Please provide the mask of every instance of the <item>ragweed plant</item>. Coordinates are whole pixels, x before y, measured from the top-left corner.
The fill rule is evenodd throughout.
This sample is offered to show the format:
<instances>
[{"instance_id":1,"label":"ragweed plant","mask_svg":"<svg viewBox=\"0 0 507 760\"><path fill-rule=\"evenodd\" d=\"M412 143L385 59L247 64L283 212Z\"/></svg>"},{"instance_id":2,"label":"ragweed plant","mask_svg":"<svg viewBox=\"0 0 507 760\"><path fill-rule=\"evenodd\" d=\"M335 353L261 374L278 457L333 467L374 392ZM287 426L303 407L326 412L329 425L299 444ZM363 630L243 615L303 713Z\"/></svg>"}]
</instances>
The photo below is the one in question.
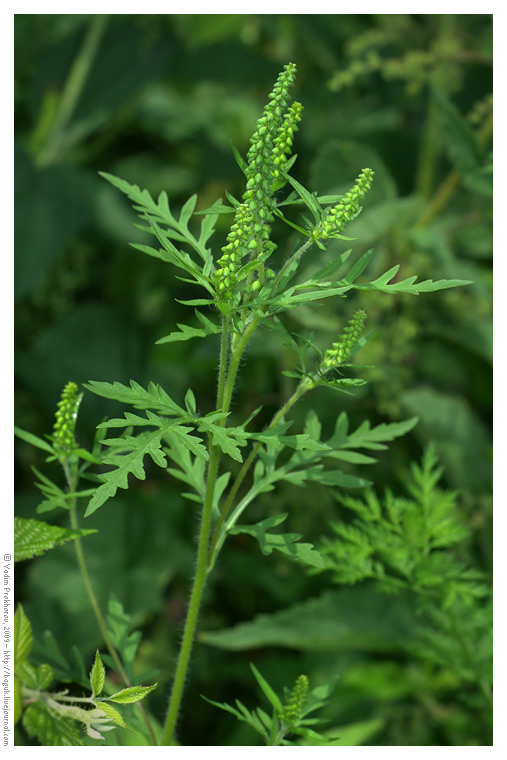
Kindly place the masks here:
<instances>
[{"instance_id":1,"label":"ragweed plant","mask_svg":"<svg viewBox=\"0 0 507 760\"><path fill-rule=\"evenodd\" d=\"M324 705L334 685L333 681L309 691L309 681L307 676L303 674L299 675L291 689L285 689L284 699L280 698L255 666L251 664L253 675L271 706L271 716L261 706L250 712L238 699L235 707L225 703L218 703L205 698L211 704L235 716L238 720L246 723L262 736L267 746L288 746L297 744L297 738L304 738L314 744L329 744L328 739L313 728L319 721L315 718L306 717Z\"/></svg>"},{"instance_id":2,"label":"ragweed plant","mask_svg":"<svg viewBox=\"0 0 507 760\"><path fill-rule=\"evenodd\" d=\"M141 228L154 238L153 245L135 244L134 248L178 269L180 279L202 290L198 297L182 302L195 310L195 320L157 341L161 344L220 334L216 405L204 414L192 388L178 401L158 384L88 382L86 390L131 407L132 411L98 424L99 439L91 453L72 445L73 404L77 404L78 390L69 385L62 402L51 446L43 444L64 467L68 490L49 491L48 500L70 509L72 528L77 529L77 499L91 495L84 516L90 516L129 484L128 476L145 479L145 456L192 491L185 494L201 511L194 577L169 704L161 735L162 745L173 744L204 588L227 537L242 532L256 538L264 555L277 550L296 563L319 569L325 568L324 556L298 534L272 531L285 521L286 513L251 524L239 522L247 509L260 496L284 480L299 487L317 483L338 488L362 488L368 481L340 469L340 461L364 465L375 460L360 453L359 449L378 450L413 427L416 419L373 427L367 422L350 431L346 413L339 414L332 436L321 441L321 424L314 412L308 415L303 431L292 432L291 410L303 395L323 385L345 392L366 381L354 375L353 356L365 342L366 311L343 309L343 330L324 353L308 338L290 333L281 317L287 311L329 298L344 300L356 291L417 294L467 284L462 280L396 280L398 265L370 282L361 278L374 252L369 251L354 260L351 248L319 266L309 279L301 278L301 262L312 246L323 251L330 239L351 240L343 231L361 212L361 205L375 177L369 167L358 167L357 180L345 195L316 196L289 173L297 157L291 154L303 107L289 95L295 81L296 65L288 63L279 76L253 134L246 159L233 147L234 154L245 177L245 190L240 200L231 195L196 213L203 218L198 232L192 222L198 196L192 196L175 217L163 191L155 201L147 191L109 174L101 175L129 197L141 220ZM295 353L299 361L288 375L294 380L293 391L265 427L255 426L258 409L240 424L230 424L233 395L241 364L254 334L261 329L273 330ZM304 675L297 680L284 705L254 670L257 680L270 695L275 711L268 721L260 712L253 720L271 744L287 743L286 736L309 737ZM84 556L78 549L78 558L89 595L111 659L116 665L115 650L88 581ZM296 242L287 255L277 249L271 235L277 221L297 232ZM78 481L95 462L106 466L91 490L78 492ZM224 245L210 244L220 215L231 215L232 222ZM277 191L289 184L289 195L282 201ZM118 431L117 437L107 437L110 431ZM292 213L303 210L302 219Z\"/></svg>"}]
</instances>

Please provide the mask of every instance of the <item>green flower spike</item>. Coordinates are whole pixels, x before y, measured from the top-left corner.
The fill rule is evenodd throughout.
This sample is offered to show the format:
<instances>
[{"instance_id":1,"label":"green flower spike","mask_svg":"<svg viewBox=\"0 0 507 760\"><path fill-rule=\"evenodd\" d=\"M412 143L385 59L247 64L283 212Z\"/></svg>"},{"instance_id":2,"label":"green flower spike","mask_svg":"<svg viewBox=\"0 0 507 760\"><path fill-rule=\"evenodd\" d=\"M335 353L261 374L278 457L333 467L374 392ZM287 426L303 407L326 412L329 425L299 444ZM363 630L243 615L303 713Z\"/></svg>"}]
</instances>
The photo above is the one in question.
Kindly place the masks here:
<instances>
[{"instance_id":1,"label":"green flower spike","mask_svg":"<svg viewBox=\"0 0 507 760\"><path fill-rule=\"evenodd\" d=\"M360 208L360 201L366 194L371 186L374 175L374 173L370 168L365 168L358 177L353 187L349 190L338 204L330 210L322 223L314 232L315 239L326 239L342 232L344 228L357 214Z\"/></svg>"},{"instance_id":2,"label":"green flower spike","mask_svg":"<svg viewBox=\"0 0 507 760\"><path fill-rule=\"evenodd\" d=\"M263 255L263 262L275 249L275 245L269 240L274 207L273 193L286 182L282 178L282 170L292 149L293 138L303 109L302 104L294 103L289 107L289 89L295 83L296 65L290 62L284 68L277 80L250 142L245 173L247 181L242 203L236 210L234 221L227 239L227 243L222 249L222 256L217 262L220 268L214 273L214 280L219 300L233 302L237 284L236 275L242 257L247 254L255 258ZM253 280L251 273L246 291L252 293L261 288L261 281ZM270 277L259 264L262 282Z\"/></svg>"},{"instance_id":3,"label":"green flower spike","mask_svg":"<svg viewBox=\"0 0 507 760\"><path fill-rule=\"evenodd\" d=\"M358 309L344 328L342 334L337 341L332 344L332 348L327 350L324 356L321 366L321 371L325 373L340 366L349 358L354 347L361 335L367 315L363 309Z\"/></svg>"},{"instance_id":4,"label":"green flower spike","mask_svg":"<svg viewBox=\"0 0 507 760\"><path fill-rule=\"evenodd\" d=\"M252 214L247 204L243 203L237 208L232 226L227 238L227 243L222 249L222 256L217 262L221 267L214 273L214 281L219 297L225 300L230 300L233 295L235 283L235 276L242 258L250 249L254 236Z\"/></svg>"},{"instance_id":5,"label":"green flower spike","mask_svg":"<svg viewBox=\"0 0 507 760\"><path fill-rule=\"evenodd\" d=\"M275 139L272 153L274 168L272 172L273 177L277 180L281 177L281 170L287 162L287 158L291 154L294 134L298 128L298 124L301 119L303 108L300 102L294 102L289 109Z\"/></svg>"},{"instance_id":6,"label":"green flower spike","mask_svg":"<svg viewBox=\"0 0 507 760\"><path fill-rule=\"evenodd\" d=\"M287 161L286 153L290 151L294 132L301 116L302 106L295 103L288 111L289 99L289 89L295 83L296 65L290 62L283 69L276 82L262 116L257 123L256 129L250 141L251 145L247 155L248 166L246 170L247 184L243 199L251 210L259 250L263 241L268 240L271 230L269 225L273 220L273 183L280 175L280 166Z\"/></svg>"},{"instance_id":7,"label":"green flower spike","mask_svg":"<svg viewBox=\"0 0 507 760\"><path fill-rule=\"evenodd\" d=\"M307 697L309 685L309 681L307 675L300 675L297 679L290 693L288 702L282 717L283 722L287 725L293 724L299 720Z\"/></svg>"},{"instance_id":8,"label":"green flower spike","mask_svg":"<svg viewBox=\"0 0 507 760\"><path fill-rule=\"evenodd\" d=\"M78 410L83 394L79 392L77 384L69 381L62 391L61 399L58 403L52 437L56 448L63 453L69 453L75 444L74 435Z\"/></svg>"}]
</instances>

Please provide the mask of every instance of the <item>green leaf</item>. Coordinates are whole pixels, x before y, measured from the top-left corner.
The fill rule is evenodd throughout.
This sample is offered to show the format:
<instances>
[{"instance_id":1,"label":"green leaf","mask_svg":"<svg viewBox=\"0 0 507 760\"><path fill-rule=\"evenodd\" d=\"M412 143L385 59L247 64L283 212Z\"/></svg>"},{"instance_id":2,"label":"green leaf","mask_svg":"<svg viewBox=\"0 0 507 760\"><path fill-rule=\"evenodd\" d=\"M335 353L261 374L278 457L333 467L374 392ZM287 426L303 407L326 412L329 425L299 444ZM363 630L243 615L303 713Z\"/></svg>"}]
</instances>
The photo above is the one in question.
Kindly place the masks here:
<instances>
[{"instance_id":1,"label":"green leaf","mask_svg":"<svg viewBox=\"0 0 507 760\"><path fill-rule=\"evenodd\" d=\"M233 527L229 531L232 535L245 534L253 536L258 542L263 554L268 556L275 548L293 561L319 568L324 568L324 561L321 555L314 549L312 544L298 542L302 535L296 533L286 534L275 534L266 532L285 521L289 513L285 513L264 520L254 525L241 525Z\"/></svg>"},{"instance_id":2,"label":"green leaf","mask_svg":"<svg viewBox=\"0 0 507 760\"><path fill-rule=\"evenodd\" d=\"M33 738L37 738L43 746L81 746L83 743L79 727L74 720L62 717L42 702L37 702L28 706L25 710L23 716L23 724L29 736Z\"/></svg>"},{"instance_id":3,"label":"green leaf","mask_svg":"<svg viewBox=\"0 0 507 760\"><path fill-rule=\"evenodd\" d=\"M21 604L18 604L14 618L14 667L16 668L22 665L29 656L32 648L33 637L31 625L25 613Z\"/></svg>"},{"instance_id":4,"label":"green leaf","mask_svg":"<svg viewBox=\"0 0 507 760\"><path fill-rule=\"evenodd\" d=\"M130 380L130 388L118 382L111 383L95 381L90 381L84 386L89 390L97 395L131 405L136 409L145 410L150 409L155 410L167 416L181 416L185 415L185 411L171 399L161 386L150 382L147 390L134 381Z\"/></svg>"},{"instance_id":5,"label":"green leaf","mask_svg":"<svg viewBox=\"0 0 507 760\"><path fill-rule=\"evenodd\" d=\"M395 283L391 282L397 273L400 267L396 265L387 272L372 282L364 284L352 284L351 287L357 290L375 290L387 293L406 293L414 295L424 292L432 292L440 290L472 284L470 280L460 280L456 279L435 281L431 280L427 280L417 283L417 276L412 276L404 280Z\"/></svg>"},{"instance_id":6,"label":"green leaf","mask_svg":"<svg viewBox=\"0 0 507 760\"><path fill-rule=\"evenodd\" d=\"M402 595L386 597L363 585L352 589L346 588L327 591L318 597L309 599L272 614L262 614L251 621L241 623L232 628L209 632L201 632L198 637L201 642L227 650L238 651L275 646L297 650L327 652L363 651L382 652L395 651L404 642L415 636L415 619L409 605L409 598Z\"/></svg>"},{"instance_id":7,"label":"green leaf","mask_svg":"<svg viewBox=\"0 0 507 760\"><path fill-rule=\"evenodd\" d=\"M13 721L15 726L19 721L23 712L23 700L21 687L21 683L18 677L14 676L14 684L13 688L14 700Z\"/></svg>"},{"instance_id":8,"label":"green leaf","mask_svg":"<svg viewBox=\"0 0 507 760\"><path fill-rule=\"evenodd\" d=\"M128 489L128 475L133 474L138 480L144 480L146 476L144 465L144 457L148 454L159 467L166 467L167 463L165 455L161 447L161 438L169 433L176 423L168 423L158 430L144 432L136 436L127 436L117 439L106 439L107 446L130 447L130 453L109 456L103 459L104 464L112 465L116 468L99 476L103 483L95 492L86 509L85 517L91 515L109 499L115 496L118 488Z\"/></svg>"},{"instance_id":9,"label":"green leaf","mask_svg":"<svg viewBox=\"0 0 507 760\"><path fill-rule=\"evenodd\" d=\"M204 499L205 485L204 477L205 471L205 461L203 457L198 457L192 458L188 446L183 443L176 434L169 439L169 447L164 448L165 452L180 469L169 468L168 472L177 478L188 484L195 489L201 501Z\"/></svg>"},{"instance_id":10,"label":"green leaf","mask_svg":"<svg viewBox=\"0 0 507 760\"><path fill-rule=\"evenodd\" d=\"M92 693L92 697L99 696L104 688L105 678L105 669L97 649L91 672L90 673L90 682Z\"/></svg>"},{"instance_id":11,"label":"green leaf","mask_svg":"<svg viewBox=\"0 0 507 760\"><path fill-rule=\"evenodd\" d=\"M28 688L40 691L46 690L54 679L54 674L52 668L46 663L36 668L27 661L25 660L21 665L16 667L16 674L22 684Z\"/></svg>"},{"instance_id":12,"label":"green leaf","mask_svg":"<svg viewBox=\"0 0 507 760\"><path fill-rule=\"evenodd\" d=\"M108 718L116 725L121 727L129 731L130 730L119 712L107 702L98 700L97 703L98 708L103 711Z\"/></svg>"},{"instance_id":13,"label":"green leaf","mask_svg":"<svg viewBox=\"0 0 507 760\"><path fill-rule=\"evenodd\" d=\"M198 418L199 425L197 429L201 432L206 432L211 438L212 445L217 446L226 454L236 461L242 462L243 460L238 444L243 445L246 443L246 439L241 428L231 428L227 429L213 423L205 418ZM243 440L238 441L237 435L240 435Z\"/></svg>"},{"instance_id":14,"label":"green leaf","mask_svg":"<svg viewBox=\"0 0 507 760\"><path fill-rule=\"evenodd\" d=\"M352 284L363 272L367 267L370 261L374 254L374 250L371 249L363 254L355 263L351 268L345 277L346 281Z\"/></svg>"},{"instance_id":15,"label":"green leaf","mask_svg":"<svg viewBox=\"0 0 507 760\"><path fill-rule=\"evenodd\" d=\"M266 697L279 715L283 715L283 706L278 696L271 687L258 670L253 663L250 663L250 667L258 683Z\"/></svg>"},{"instance_id":16,"label":"green leaf","mask_svg":"<svg viewBox=\"0 0 507 760\"><path fill-rule=\"evenodd\" d=\"M418 421L416 416L402 422L382 423L372 428L369 421L365 421L352 433L348 434L348 419L346 413L341 413L338 418L333 436L326 442L332 450L341 449L352 449L363 448L375 450L384 450L388 447L383 444L404 435L415 427ZM339 456L338 452L329 456Z\"/></svg>"},{"instance_id":17,"label":"green leaf","mask_svg":"<svg viewBox=\"0 0 507 760\"><path fill-rule=\"evenodd\" d=\"M181 210L180 215L179 223L181 226L188 227L188 223L195 209L196 204L198 195L194 194L186 201Z\"/></svg>"},{"instance_id":18,"label":"green leaf","mask_svg":"<svg viewBox=\"0 0 507 760\"><path fill-rule=\"evenodd\" d=\"M233 140L229 140L229 142L235 158L242 172L246 175L247 169L247 164L232 141Z\"/></svg>"},{"instance_id":19,"label":"green leaf","mask_svg":"<svg viewBox=\"0 0 507 760\"><path fill-rule=\"evenodd\" d=\"M203 209L194 213L196 216L201 215L227 215L235 213L235 207L229 206L224 205L220 199L207 209Z\"/></svg>"},{"instance_id":20,"label":"green leaf","mask_svg":"<svg viewBox=\"0 0 507 760\"><path fill-rule=\"evenodd\" d=\"M57 508L70 509L71 502L69 493L64 492L61 488L40 472L32 465L31 468L37 478L34 485L43 493L46 498L37 506L37 513L43 513Z\"/></svg>"},{"instance_id":21,"label":"green leaf","mask_svg":"<svg viewBox=\"0 0 507 760\"><path fill-rule=\"evenodd\" d=\"M49 443L38 437L33 434L23 430L16 426L14 426L14 432L17 437L32 445L49 453L54 454L54 450L49 444Z\"/></svg>"},{"instance_id":22,"label":"green leaf","mask_svg":"<svg viewBox=\"0 0 507 760\"><path fill-rule=\"evenodd\" d=\"M175 247L170 244L168 237L188 243L205 261L208 257L208 252L194 237L188 230L188 222L194 209L197 198L193 196L184 204L178 222L171 213L166 192L160 193L156 204L149 192L107 173L100 173L104 178L128 196L135 203L134 208L143 219L147 220L163 246L172 256L171 261L196 275L200 272L188 255L178 251ZM158 227L159 223L169 228L165 233ZM152 248L148 253L152 255L158 255ZM162 254L159 258L164 258ZM205 280L200 283L204 284Z\"/></svg>"},{"instance_id":23,"label":"green leaf","mask_svg":"<svg viewBox=\"0 0 507 760\"><path fill-rule=\"evenodd\" d=\"M124 704L137 702L143 699L159 685L156 682L155 684L147 687L139 686L128 687L113 695L108 700L117 703Z\"/></svg>"},{"instance_id":24,"label":"green leaf","mask_svg":"<svg viewBox=\"0 0 507 760\"><path fill-rule=\"evenodd\" d=\"M128 475L132 474L140 480L144 480L146 476L144 468L144 458L148 453L158 466L163 467L167 465L166 454L162 447L162 439L168 440L175 435L191 452L207 460L208 453L200 438L192 435L192 428L181 425L176 421L163 418L147 410L145 418L126 412L123 418L109 420L100 424L98 428L122 427L143 425L154 426L155 430L144 431L135 436L129 435L118 438L108 438L101 443L117 451L102 458L102 463L116 468L99 476L103 483L95 492L89 503L85 516L90 515L116 494L118 488L128 489Z\"/></svg>"},{"instance_id":25,"label":"green leaf","mask_svg":"<svg viewBox=\"0 0 507 760\"><path fill-rule=\"evenodd\" d=\"M156 341L156 345L180 341L185 341L197 337L205 337L212 334L219 334L221 331L221 327L213 323L197 310L195 312L197 317L203 326L201 328L189 326L178 323L177 326L181 332L173 332L166 336Z\"/></svg>"},{"instance_id":26,"label":"green leaf","mask_svg":"<svg viewBox=\"0 0 507 760\"><path fill-rule=\"evenodd\" d=\"M128 676L131 681L134 679L134 662L136 654L141 638L141 634L138 630L130 633L131 621L129 615L125 613L122 605L112 593L108 605L107 626L108 632L113 643L121 658ZM111 667L116 668L114 661L111 661ZM107 659L106 654L103 659Z\"/></svg>"},{"instance_id":27,"label":"green leaf","mask_svg":"<svg viewBox=\"0 0 507 760\"><path fill-rule=\"evenodd\" d=\"M245 722L249 725L256 731L262 735L267 741L268 737L268 734L261 722L254 713L250 712L239 700L236 700L239 710L226 703L219 703L209 699L201 694L201 696L204 700L216 707L235 716L240 721Z\"/></svg>"},{"instance_id":28,"label":"green leaf","mask_svg":"<svg viewBox=\"0 0 507 760\"><path fill-rule=\"evenodd\" d=\"M67 529L51 525L37 520L14 517L14 554L15 562L30 559L66 542L84 536L98 532L94 529Z\"/></svg>"},{"instance_id":29,"label":"green leaf","mask_svg":"<svg viewBox=\"0 0 507 760\"><path fill-rule=\"evenodd\" d=\"M363 488L371 484L369 480L345 473L339 470L326 470L320 471L316 468L308 474L308 479L315 481L327 486L336 486L342 488Z\"/></svg>"},{"instance_id":30,"label":"green leaf","mask_svg":"<svg viewBox=\"0 0 507 760\"><path fill-rule=\"evenodd\" d=\"M176 223L170 211L166 193L162 192L159 196L158 203L155 202L150 194L147 190L142 190L136 185L132 185L126 181L104 172L99 172L99 175L116 187L138 205L139 209L143 212L147 211L156 216L162 221L168 224Z\"/></svg>"},{"instance_id":31,"label":"green leaf","mask_svg":"<svg viewBox=\"0 0 507 760\"><path fill-rule=\"evenodd\" d=\"M309 231L296 224L287 218L278 208L274 210L275 215L282 219L286 224L296 230L301 234L307 237L311 234Z\"/></svg>"},{"instance_id":32,"label":"green leaf","mask_svg":"<svg viewBox=\"0 0 507 760\"><path fill-rule=\"evenodd\" d=\"M190 415L195 415L197 411L197 407L195 395L191 389L189 388L186 393L185 398L185 405L187 410Z\"/></svg>"},{"instance_id":33,"label":"green leaf","mask_svg":"<svg viewBox=\"0 0 507 760\"><path fill-rule=\"evenodd\" d=\"M286 179L294 188L301 198L304 203L312 213L317 224L321 221L322 215L322 210L315 195L311 193L302 185L296 180L288 174L284 174Z\"/></svg>"}]
</instances>

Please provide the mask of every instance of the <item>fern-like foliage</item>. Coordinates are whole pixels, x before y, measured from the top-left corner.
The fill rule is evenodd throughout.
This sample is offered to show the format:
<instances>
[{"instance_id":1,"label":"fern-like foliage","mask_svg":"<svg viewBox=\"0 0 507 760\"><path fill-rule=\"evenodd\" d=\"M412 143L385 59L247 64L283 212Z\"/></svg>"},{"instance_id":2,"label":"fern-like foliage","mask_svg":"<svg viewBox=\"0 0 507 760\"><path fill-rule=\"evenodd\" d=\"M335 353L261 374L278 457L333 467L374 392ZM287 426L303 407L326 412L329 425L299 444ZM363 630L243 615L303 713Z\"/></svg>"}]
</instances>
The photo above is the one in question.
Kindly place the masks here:
<instances>
[{"instance_id":1,"label":"fern-like foliage","mask_svg":"<svg viewBox=\"0 0 507 760\"><path fill-rule=\"evenodd\" d=\"M251 487L235 505L229 516L224 521L215 544L212 559L213 564L228 533L233 532L238 520L249 505L262 494L274 490L276 482L285 481L300 488L315 482L326 486L344 489L358 489L370 485L370 481L357 475L345 472L339 467L333 466L333 459L357 465L372 464L376 459L363 453L357 449L383 450L387 448L386 443L404 434L415 426L417 417L401 423L384 423L372 428L368 422L362 423L355 431L349 432L349 423L346 413L340 413L334 431L329 440L321 441L322 425L315 412L310 411L306 419L303 435L293 437L280 435L280 430L272 430L264 435L256 433L253 437L264 443L258 452L259 457L253 471L253 481ZM316 551L311 555L296 549L293 541L279 537L277 542L292 546L290 551L284 551L287 557L301 561L304 556L312 556L308 564L320 567L320 560L316 561ZM255 526L248 526L248 532L265 541L266 520ZM280 464L281 453L289 446L296 450ZM261 542L261 547L267 547Z\"/></svg>"},{"instance_id":2,"label":"fern-like foliage","mask_svg":"<svg viewBox=\"0 0 507 760\"><path fill-rule=\"evenodd\" d=\"M338 502L357 516L350 522L335 522L332 527L339 540L327 539L322 548L327 559L326 563L338 583L353 583L370 577L397 588L409 588L431 596L437 587L439 598L451 602L456 595L468 597L485 594L485 588L473 571L466 568L446 550L465 539L469 532L461 519L456 504L458 494L436 488L443 471L438 466L434 446L429 446L424 454L421 465L412 464L411 477L406 486L409 497L397 497L388 489L382 502L371 489L361 499L337 493Z\"/></svg>"},{"instance_id":3,"label":"fern-like foliage","mask_svg":"<svg viewBox=\"0 0 507 760\"><path fill-rule=\"evenodd\" d=\"M143 481L146 477L144 461L147 454L161 469L168 466L167 455L176 457L176 464L187 461L194 467L194 460L182 459L182 450L186 450L197 459L209 460L208 451L197 431L207 434L212 445L220 448L223 453L238 461L243 461L239 446L247 444L248 437L241 428L225 428L220 423L226 415L216 411L202 417L197 416L195 398L192 391L188 391L185 398L186 409L176 404L160 386L150 383L147 390L132 380L129 387L119 383L108 383L91 381L86 387L98 395L132 405L136 409L145 410L145 417L126 411L123 418L113 418L98 425L98 430L107 430L115 428L125 428L125 433L117 438L104 438L101 443L112 450L111 454L102 457L102 464L114 468L98 476L103 483L95 490L84 515L89 516L116 494L118 488L128 488L128 478L130 474ZM146 426L151 429L132 435L132 429Z\"/></svg>"},{"instance_id":4,"label":"fern-like foliage","mask_svg":"<svg viewBox=\"0 0 507 760\"><path fill-rule=\"evenodd\" d=\"M458 508L458 493L437 487L442 474L433 444L424 453L421 464L412 464L410 475L405 484L407 495L399 497L387 490L382 500L370 489L360 498L337 493L338 502L355 516L349 521L335 522L332 526L336 538L324 538L318 549L337 584L354 584L364 580L376 581L380 590L390 593L402 591L413 593L421 619L418 640L410 645L411 650L420 657L451 668L461 677L478 682L484 693L489 694L491 677L491 589L486 576L463 558L463 548L469 533Z\"/></svg>"}]
</instances>

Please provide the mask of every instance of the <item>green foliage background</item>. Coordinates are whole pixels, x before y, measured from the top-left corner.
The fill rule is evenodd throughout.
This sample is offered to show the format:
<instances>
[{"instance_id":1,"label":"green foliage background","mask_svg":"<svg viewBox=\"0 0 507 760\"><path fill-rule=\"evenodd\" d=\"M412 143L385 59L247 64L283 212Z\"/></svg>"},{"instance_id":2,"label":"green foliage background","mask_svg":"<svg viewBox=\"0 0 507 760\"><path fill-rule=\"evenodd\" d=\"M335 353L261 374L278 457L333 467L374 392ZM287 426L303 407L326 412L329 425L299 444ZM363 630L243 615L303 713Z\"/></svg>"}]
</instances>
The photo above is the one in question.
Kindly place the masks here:
<instances>
[{"instance_id":1,"label":"green foliage background","mask_svg":"<svg viewBox=\"0 0 507 760\"><path fill-rule=\"evenodd\" d=\"M199 209L208 207L228 189L238 197L242 179L229 145L230 138L243 154L269 88L283 64L290 60L298 65L296 96L306 108L295 143L297 178L321 194L345 191L365 165L377 173L362 216L348 228L361 252L376 247L372 276L400 263L402 276L471 279L475 285L417 297L362 293L355 304L366 308L372 337L360 355L369 383L347 398L324 388L305 397L295 415L302 422L311 404L331 428L343 408L355 424L420 417L419 426L381 455L371 475L377 486L400 491L410 459L419 459L424 445L434 439L448 488L460 489L459 508L473 534L466 547L467 558L489 574L491 567L491 360L492 204L488 173L474 171L469 127L490 150L492 71L492 18L486 15L152 15L99 17L76 15L17 15L15 24L16 230L16 422L39 436L50 432L57 400L66 381L160 382L179 403L192 386L203 414L213 409L218 339L153 345L189 317L177 300L195 297L192 287L175 279L173 270L128 248L128 242L146 242L126 201L97 174L103 170L146 188L154 195L166 189L174 210L196 191ZM231 537L210 584L200 622L201 631L219 631L322 595L325 614L338 618L330 643L292 622L293 642L286 645L285 633L250 638L246 648L210 641L197 645L179 733L182 744L251 744L257 740L248 727L204 705L201 692L218 702L236 695L247 704L256 698L248 661L254 661L275 687L291 683L301 671L317 682L336 670L341 674L327 713L333 725L359 723L357 742L379 745L490 744L488 713L459 700L444 668L411 658L399 644L414 626L401 599L383 600L367 585L338 588L325 576L312 577L280 556L263 557L246 535ZM150 697L151 712L161 719L185 609L197 522L191 504L179 497L179 482L152 468L146 481L121 494L83 525L100 531L84 541L90 568L103 607L114 592L143 634L139 669L160 668L158 691ZM43 630L50 629L65 652L75 645L91 661L100 641L70 544L18 569L17 590L41 647ZM262 404L267 418L291 392L291 380L281 372L292 367L293 356L265 333L252 344L236 396L237 409L249 413ZM258 518L289 511L290 529L316 543L341 511L327 488L298 489L287 486L258 502ZM17 515L32 517L38 502L30 465L45 468L41 452L16 442ZM330 344L347 318L340 300L290 312L292 330L324 329ZM85 393L76 437L90 445L96 423L117 411L105 400ZM327 251L308 255L309 271L345 244L336 240ZM224 243L229 219L220 217L217 248ZM69 75L78 60L85 67L82 81Z\"/></svg>"}]
</instances>

